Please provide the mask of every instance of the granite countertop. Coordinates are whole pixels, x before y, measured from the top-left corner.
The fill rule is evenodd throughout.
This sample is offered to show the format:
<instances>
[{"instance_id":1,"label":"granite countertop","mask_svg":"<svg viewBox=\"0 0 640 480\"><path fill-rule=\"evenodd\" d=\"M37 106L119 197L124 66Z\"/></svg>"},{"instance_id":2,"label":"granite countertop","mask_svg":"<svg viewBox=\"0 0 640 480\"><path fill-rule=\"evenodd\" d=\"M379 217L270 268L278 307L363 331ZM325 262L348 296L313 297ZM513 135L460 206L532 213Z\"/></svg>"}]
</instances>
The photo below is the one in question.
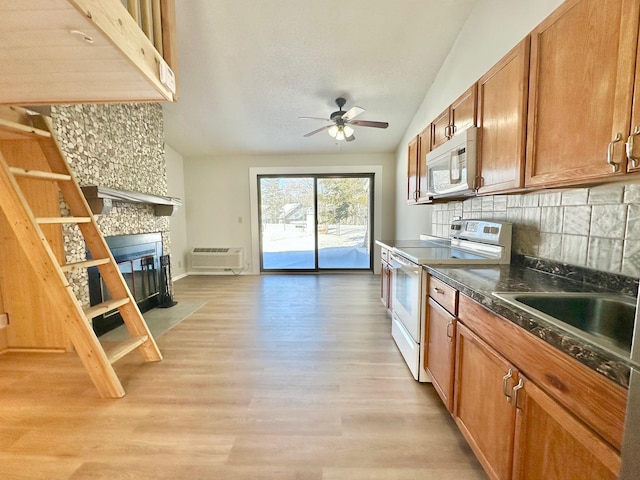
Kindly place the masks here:
<instances>
[{"instance_id":1,"label":"granite countertop","mask_svg":"<svg viewBox=\"0 0 640 480\"><path fill-rule=\"evenodd\" d=\"M423 266L433 275L484 306L493 312L516 324L562 351L628 389L630 370L630 359L616 354L604 348L593 341L589 341L544 319L530 314L492 295L492 292L503 292L507 291L520 292L530 291L543 292L609 292L622 293L635 297L638 289L637 279L599 272L560 264L550 266L538 259L523 258L511 265L463 266ZM604 290L596 285L607 285L608 289Z\"/></svg>"}]
</instances>

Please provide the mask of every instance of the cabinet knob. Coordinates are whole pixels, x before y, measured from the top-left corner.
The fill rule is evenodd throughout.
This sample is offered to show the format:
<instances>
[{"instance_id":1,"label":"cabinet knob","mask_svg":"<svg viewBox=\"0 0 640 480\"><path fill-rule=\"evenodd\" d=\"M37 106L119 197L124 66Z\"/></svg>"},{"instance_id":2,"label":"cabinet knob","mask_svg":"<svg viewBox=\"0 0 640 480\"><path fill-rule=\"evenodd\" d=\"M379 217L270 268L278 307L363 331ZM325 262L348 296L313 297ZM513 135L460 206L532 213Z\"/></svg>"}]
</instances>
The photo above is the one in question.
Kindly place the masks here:
<instances>
[{"instance_id":1,"label":"cabinet knob","mask_svg":"<svg viewBox=\"0 0 640 480\"><path fill-rule=\"evenodd\" d=\"M435 293L439 294L443 294L445 293L444 290L438 287L434 287L434 289Z\"/></svg>"},{"instance_id":2,"label":"cabinet knob","mask_svg":"<svg viewBox=\"0 0 640 480\"><path fill-rule=\"evenodd\" d=\"M614 139L609 143L608 147L607 158L607 162L611 167L613 173L618 172L619 168L619 164L613 160L614 154L615 144L621 141L622 137L622 133L617 133Z\"/></svg>"},{"instance_id":3,"label":"cabinet knob","mask_svg":"<svg viewBox=\"0 0 640 480\"><path fill-rule=\"evenodd\" d=\"M631 163L632 167L637 168L640 162L640 158L633 156L634 144L634 138L640 134L640 125L637 125L634 130L629 137L626 146L626 153L627 157Z\"/></svg>"}]
</instances>

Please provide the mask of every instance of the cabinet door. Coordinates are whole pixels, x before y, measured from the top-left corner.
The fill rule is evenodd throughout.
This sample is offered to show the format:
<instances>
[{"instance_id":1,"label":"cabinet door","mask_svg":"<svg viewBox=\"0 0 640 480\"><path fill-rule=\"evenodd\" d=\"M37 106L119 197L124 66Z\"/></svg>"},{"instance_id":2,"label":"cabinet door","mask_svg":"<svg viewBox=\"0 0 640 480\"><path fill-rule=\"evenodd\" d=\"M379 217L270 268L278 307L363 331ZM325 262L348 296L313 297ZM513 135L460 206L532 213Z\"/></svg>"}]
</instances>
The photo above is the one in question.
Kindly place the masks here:
<instances>
[{"instance_id":1,"label":"cabinet door","mask_svg":"<svg viewBox=\"0 0 640 480\"><path fill-rule=\"evenodd\" d=\"M635 81L633 104L631 128L630 135L627 141L627 146L628 161L627 166L629 171L635 172L640 171L640 39L637 51Z\"/></svg>"},{"instance_id":2,"label":"cabinet door","mask_svg":"<svg viewBox=\"0 0 640 480\"><path fill-rule=\"evenodd\" d=\"M620 465L620 457L614 449L534 384L520 375L524 387L517 394L517 413L514 458L514 480L542 479L547 480L613 480L617 478Z\"/></svg>"},{"instance_id":3,"label":"cabinet door","mask_svg":"<svg viewBox=\"0 0 640 480\"><path fill-rule=\"evenodd\" d=\"M431 201L427 195L428 189L428 180L426 164L426 156L431 148L431 125L430 125L422 131L418 136L418 149L419 151L417 161L417 173L418 197L417 199L418 203L426 203Z\"/></svg>"},{"instance_id":4,"label":"cabinet door","mask_svg":"<svg viewBox=\"0 0 640 480\"><path fill-rule=\"evenodd\" d=\"M453 408L453 381L456 319L434 300L429 297L426 330L427 354L425 358L425 368L432 380L432 384L450 412Z\"/></svg>"},{"instance_id":5,"label":"cabinet door","mask_svg":"<svg viewBox=\"0 0 640 480\"><path fill-rule=\"evenodd\" d=\"M408 171L407 175L408 179L407 198L407 203L416 203L418 196L418 191L419 187L418 184L419 178L418 169L419 141L418 135L411 140L408 145L408 156L407 160L408 164Z\"/></svg>"},{"instance_id":6,"label":"cabinet door","mask_svg":"<svg viewBox=\"0 0 640 480\"><path fill-rule=\"evenodd\" d=\"M512 470L512 461L515 424L515 410L507 400L504 392L509 392L517 380L517 372L507 361L462 324L457 322L454 402L454 419L484 468L492 480L501 480L510 478Z\"/></svg>"},{"instance_id":7,"label":"cabinet door","mask_svg":"<svg viewBox=\"0 0 640 480\"><path fill-rule=\"evenodd\" d=\"M626 170L626 157L624 153L624 140L629 132L640 5L639 0L567 0L531 33L531 70L527 135L526 186L537 186L573 184L619 175ZM606 161L611 148L611 161L618 163L618 173L614 173Z\"/></svg>"},{"instance_id":8,"label":"cabinet door","mask_svg":"<svg viewBox=\"0 0 640 480\"><path fill-rule=\"evenodd\" d=\"M450 123L449 138L456 135L471 127L476 126L477 122L477 84L475 84L462 94L450 107Z\"/></svg>"},{"instance_id":9,"label":"cabinet door","mask_svg":"<svg viewBox=\"0 0 640 480\"><path fill-rule=\"evenodd\" d=\"M432 121L431 128L431 148L434 149L446 142L449 138L450 122L449 108L448 108Z\"/></svg>"},{"instance_id":10,"label":"cabinet door","mask_svg":"<svg viewBox=\"0 0 640 480\"><path fill-rule=\"evenodd\" d=\"M529 38L527 37L478 81L478 117L479 135L478 156L480 183L479 193L490 193L517 189L523 187L526 144L526 122L529 62Z\"/></svg>"}]
</instances>

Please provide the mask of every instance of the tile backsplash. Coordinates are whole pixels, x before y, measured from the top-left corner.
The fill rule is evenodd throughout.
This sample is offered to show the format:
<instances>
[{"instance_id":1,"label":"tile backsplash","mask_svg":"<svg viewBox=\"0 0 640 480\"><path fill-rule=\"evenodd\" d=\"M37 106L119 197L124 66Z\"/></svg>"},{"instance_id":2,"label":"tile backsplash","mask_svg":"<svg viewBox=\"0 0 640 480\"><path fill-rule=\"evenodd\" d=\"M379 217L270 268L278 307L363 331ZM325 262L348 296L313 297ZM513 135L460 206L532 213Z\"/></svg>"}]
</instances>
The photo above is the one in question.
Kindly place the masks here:
<instances>
[{"instance_id":1,"label":"tile backsplash","mask_svg":"<svg viewBox=\"0 0 640 480\"><path fill-rule=\"evenodd\" d=\"M585 188L545 191L522 194L476 197L465 200L433 205L432 233L439 236L447 236L450 222L457 217L477 219L481 218L508 221L514 223L513 251L517 253L634 277L640 276L640 184L615 184Z\"/></svg>"}]
</instances>

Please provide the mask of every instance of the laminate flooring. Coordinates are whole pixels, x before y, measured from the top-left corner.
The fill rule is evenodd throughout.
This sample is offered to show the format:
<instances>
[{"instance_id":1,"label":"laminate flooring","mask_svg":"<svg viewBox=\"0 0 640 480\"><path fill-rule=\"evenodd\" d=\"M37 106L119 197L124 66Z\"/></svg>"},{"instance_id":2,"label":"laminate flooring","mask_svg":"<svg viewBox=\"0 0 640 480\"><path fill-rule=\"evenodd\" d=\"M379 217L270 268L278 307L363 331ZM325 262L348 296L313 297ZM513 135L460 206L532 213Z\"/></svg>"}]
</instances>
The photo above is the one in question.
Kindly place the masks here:
<instances>
[{"instance_id":1,"label":"laminate flooring","mask_svg":"<svg viewBox=\"0 0 640 480\"><path fill-rule=\"evenodd\" d=\"M4 480L152 479L295 480L473 480L487 478L430 384L415 383L390 336L390 322L379 299L379 277L372 275L317 275L217 276L190 276L175 282L175 300L206 302L204 306L157 340L165 359L160 363L144 364L136 353L126 357L115 366L128 394L120 400L100 399L75 354L8 353L0 356L0 478Z\"/></svg>"}]
</instances>

